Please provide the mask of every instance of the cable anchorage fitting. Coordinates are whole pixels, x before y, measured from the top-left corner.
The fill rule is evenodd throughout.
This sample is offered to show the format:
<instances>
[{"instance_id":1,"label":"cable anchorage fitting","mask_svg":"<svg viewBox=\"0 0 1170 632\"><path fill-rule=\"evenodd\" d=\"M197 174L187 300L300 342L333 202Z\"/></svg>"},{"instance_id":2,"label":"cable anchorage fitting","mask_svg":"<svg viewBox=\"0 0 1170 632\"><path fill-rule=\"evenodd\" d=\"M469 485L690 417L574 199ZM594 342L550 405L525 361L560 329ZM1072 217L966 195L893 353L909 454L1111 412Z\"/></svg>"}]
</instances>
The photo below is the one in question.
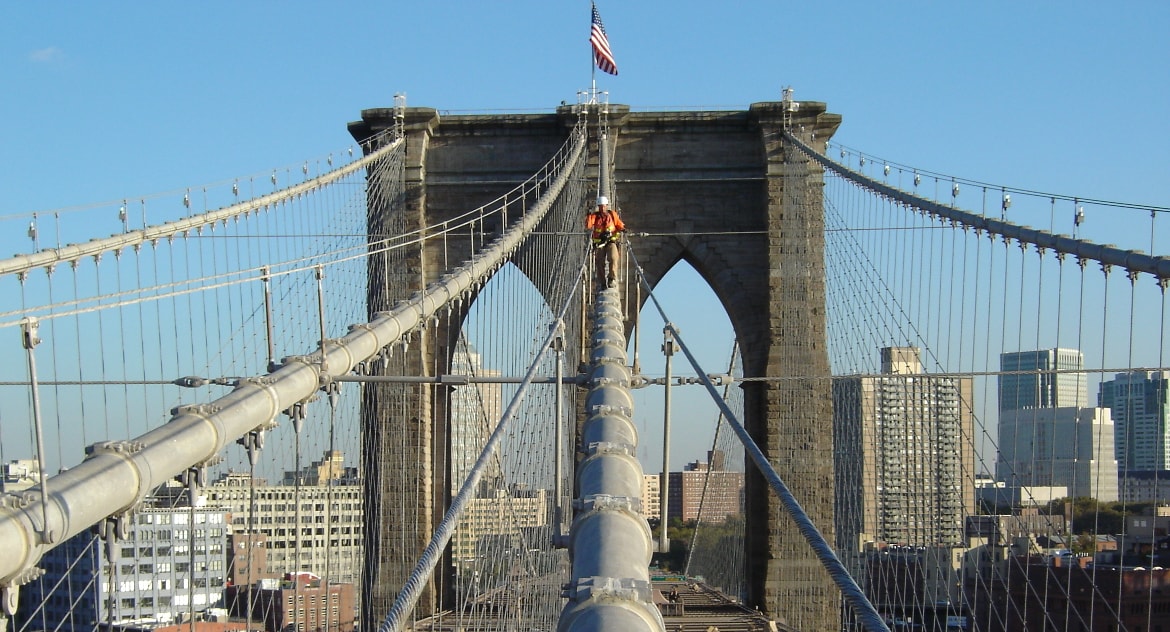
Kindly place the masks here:
<instances>
[{"instance_id":1,"label":"cable anchorage fitting","mask_svg":"<svg viewBox=\"0 0 1170 632\"><path fill-rule=\"evenodd\" d=\"M263 449L264 445L264 435L267 430L274 428L278 425L275 418L259 426L241 437L237 440L237 444L243 446L247 451L250 463L253 468L257 465L260 453Z\"/></svg>"},{"instance_id":2,"label":"cable anchorage fitting","mask_svg":"<svg viewBox=\"0 0 1170 632\"><path fill-rule=\"evenodd\" d=\"M217 464L223 461L223 457L217 454L177 474L175 478L187 488L189 499L193 502L200 489L207 486L207 476L208 468Z\"/></svg>"},{"instance_id":3,"label":"cable anchorage fitting","mask_svg":"<svg viewBox=\"0 0 1170 632\"><path fill-rule=\"evenodd\" d=\"M41 341L38 335L39 329L39 321L34 317L26 317L21 321L22 337L22 345L25 350L30 350L36 347Z\"/></svg>"},{"instance_id":4,"label":"cable anchorage fitting","mask_svg":"<svg viewBox=\"0 0 1170 632\"><path fill-rule=\"evenodd\" d=\"M321 388L325 392L331 409L336 410L339 404L340 396L341 383L330 378Z\"/></svg>"}]
</instances>

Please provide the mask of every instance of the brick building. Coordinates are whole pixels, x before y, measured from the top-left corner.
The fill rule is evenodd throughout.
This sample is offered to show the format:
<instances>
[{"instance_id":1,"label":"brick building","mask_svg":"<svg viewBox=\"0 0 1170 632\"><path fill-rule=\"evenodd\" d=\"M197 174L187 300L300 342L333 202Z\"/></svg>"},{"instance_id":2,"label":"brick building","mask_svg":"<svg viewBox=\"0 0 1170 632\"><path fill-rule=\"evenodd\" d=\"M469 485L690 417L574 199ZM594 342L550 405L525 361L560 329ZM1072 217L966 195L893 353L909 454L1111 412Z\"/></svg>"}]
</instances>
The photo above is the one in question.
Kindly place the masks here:
<instances>
[{"instance_id":1,"label":"brick building","mask_svg":"<svg viewBox=\"0 0 1170 632\"><path fill-rule=\"evenodd\" d=\"M743 513L744 473L724 470L724 455L720 450L708 453L709 463L695 461L686 465L682 471L669 473L668 506L668 519L679 518L685 522L699 520L701 508L703 522L720 522L731 516Z\"/></svg>"},{"instance_id":2,"label":"brick building","mask_svg":"<svg viewBox=\"0 0 1170 632\"><path fill-rule=\"evenodd\" d=\"M355 590L353 584L345 583L329 584L311 573L287 574L283 579L262 579L251 585L230 587L225 590L225 597L233 616L262 622L267 632L352 632L355 628Z\"/></svg>"}]
</instances>

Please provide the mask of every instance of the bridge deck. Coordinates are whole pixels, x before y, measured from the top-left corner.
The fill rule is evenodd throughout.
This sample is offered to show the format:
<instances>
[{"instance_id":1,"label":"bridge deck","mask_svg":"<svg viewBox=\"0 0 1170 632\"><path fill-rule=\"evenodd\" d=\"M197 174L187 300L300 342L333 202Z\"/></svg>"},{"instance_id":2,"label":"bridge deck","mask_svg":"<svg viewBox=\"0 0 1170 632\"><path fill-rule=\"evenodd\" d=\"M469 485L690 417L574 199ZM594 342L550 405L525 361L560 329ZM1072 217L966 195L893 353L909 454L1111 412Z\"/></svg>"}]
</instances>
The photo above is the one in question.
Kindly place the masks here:
<instances>
[{"instance_id":1,"label":"bridge deck","mask_svg":"<svg viewBox=\"0 0 1170 632\"><path fill-rule=\"evenodd\" d=\"M714 629L720 632L784 632L792 629L780 624L773 624L767 617L736 602L721 592L705 584L694 582L654 581L655 601L663 613L666 632L707 632ZM482 596L471 609L461 614L446 612L415 623L412 629L417 631L444 632L487 630L498 630L517 621L516 608L523 609L531 605L530 600L512 590ZM555 589L548 581L527 582L528 591ZM679 598L673 602L667 597L674 588Z\"/></svg>"},{"instance_id":2,"label":"bridge deck","mask_svg":"<svg viewBox=\"0 0 1170 632\"><path fill-rule=\"evenodd\" d=\"M716 629L720 632L766 632L772 630L787 630L785 626L773 624L767 617L736 602L721 592L705 584L694 582L655 581L654 585L656 602L660 603L660 609L663 613L667 632L685 631L700 632ZM672 603L668 597L673 589L677 592L677 600Z\"/></svg>"}]
</instances>

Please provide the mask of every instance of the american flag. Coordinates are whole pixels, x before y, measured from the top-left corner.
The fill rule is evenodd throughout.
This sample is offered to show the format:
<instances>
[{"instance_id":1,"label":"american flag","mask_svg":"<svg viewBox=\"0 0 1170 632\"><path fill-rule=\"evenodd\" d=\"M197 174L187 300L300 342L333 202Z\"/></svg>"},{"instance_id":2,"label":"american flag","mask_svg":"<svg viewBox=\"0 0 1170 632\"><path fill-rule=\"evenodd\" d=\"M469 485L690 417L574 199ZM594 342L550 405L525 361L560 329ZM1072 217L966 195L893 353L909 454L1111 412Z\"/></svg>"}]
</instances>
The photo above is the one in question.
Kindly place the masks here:
<instances>
[{"instance_id":1,"label":"american flag","mask_svg":"<svg viewBox=\"0 0 1170 632\"><path fill-rule=\"evenodd\" d=\"M600 15L595 5L592 5L592 23L590 40L594 55L595 63L600 70L611 75L617 75L618 71Z\"/></svg>"}]
</instances>

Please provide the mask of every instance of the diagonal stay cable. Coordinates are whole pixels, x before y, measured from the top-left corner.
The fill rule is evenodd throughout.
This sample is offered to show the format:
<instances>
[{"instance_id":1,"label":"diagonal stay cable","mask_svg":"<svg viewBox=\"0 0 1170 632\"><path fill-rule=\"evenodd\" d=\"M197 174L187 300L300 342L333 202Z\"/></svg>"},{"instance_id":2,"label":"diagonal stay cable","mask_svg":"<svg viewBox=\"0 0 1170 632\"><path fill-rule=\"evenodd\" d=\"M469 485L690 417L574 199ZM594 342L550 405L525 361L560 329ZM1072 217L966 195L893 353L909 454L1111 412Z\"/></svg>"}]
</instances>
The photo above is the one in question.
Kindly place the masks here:
<instances>
[{"instance_id":1,"label":"diagonal stay cable","mask_svg":"<svg viewBox=\"0 0 1170 632\"><path fill-rule=\"evenodd\" d=\"M714 383L703 370L676 328L666 314L645 277L644 271L631 250L630 256L639 279L656 308L714 402L718 406L744 447L746 453L766 480L831 578L857 613L865 629L870 632L878 631L890 632L882 618L809 517L791 491L781 478L730 407L720 395Z\"/></svg>"},{"instance_id":2,"label":"diagonal stay cable","mask_svg":"<svg viewBox=\"0 0 1170 632\"><path fill-rule=\"evenodd\" d=\"M496 451L527 393L528 387L532 382L553 342L561 335L563 321L581 283L586 267L584 262L579 269L573 287L557 314L556 319L513 397L501 415L500 419L429 542L377 632L397 632L402 629L403 622L413 609L449 541L453 535L459 519L472 497L489 463L496 455Z\"/></svg>"}]
</instances>

